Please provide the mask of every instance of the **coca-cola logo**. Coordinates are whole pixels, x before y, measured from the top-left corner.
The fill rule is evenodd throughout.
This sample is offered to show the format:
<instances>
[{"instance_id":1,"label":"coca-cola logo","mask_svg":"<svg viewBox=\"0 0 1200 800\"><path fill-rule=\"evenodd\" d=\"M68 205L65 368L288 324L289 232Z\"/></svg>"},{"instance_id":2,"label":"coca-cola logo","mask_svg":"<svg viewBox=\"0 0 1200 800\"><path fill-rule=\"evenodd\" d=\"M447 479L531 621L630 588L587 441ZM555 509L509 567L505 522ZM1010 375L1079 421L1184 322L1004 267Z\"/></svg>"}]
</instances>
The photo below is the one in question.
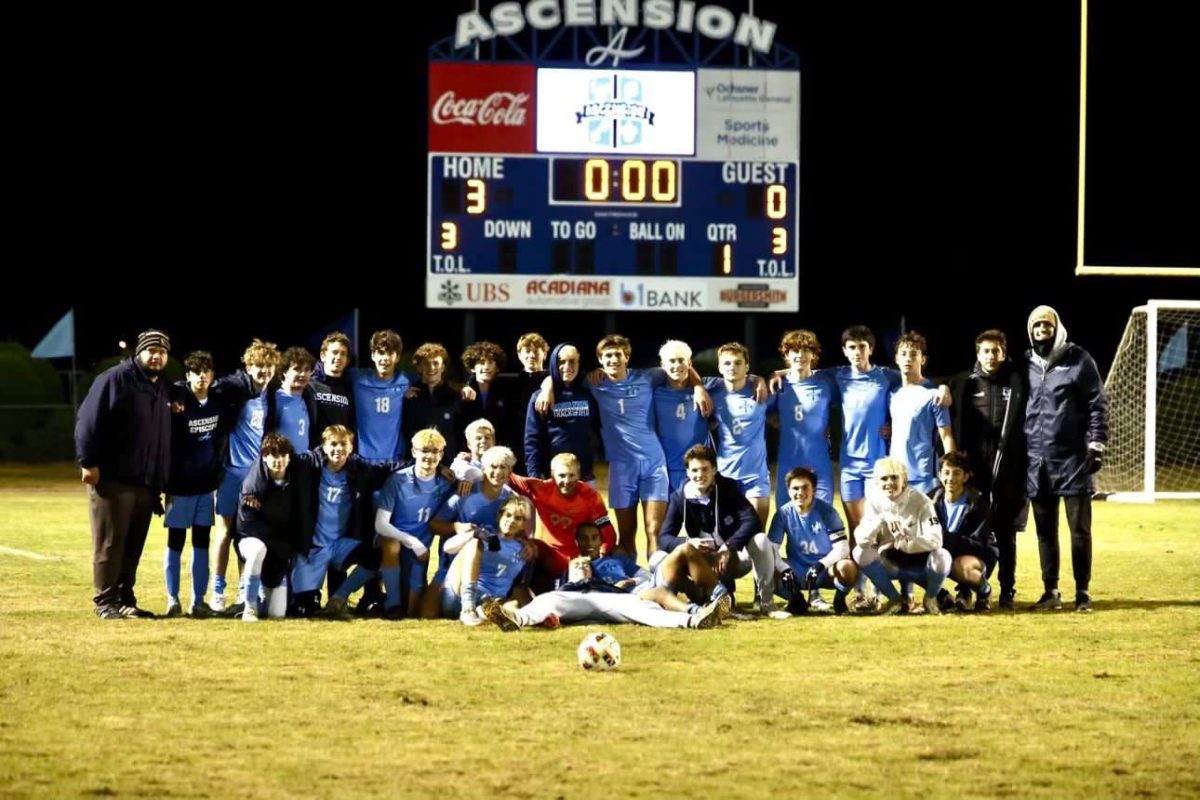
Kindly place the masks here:
<instances>
[{"instance_id":1,"label":"coca-cola logo","mask_svg":"<svg viewBox=\"0 0 1200 800\"><path fill-rule=\"evenodd\" d=\"M451 89L442 94L435 103L432 112L433 123L441 125L455 124L472 125L491 125L517 127L525 126L526 112L525 105L529 97L527 92L518 93L497 91L483 98L458 98Z\"/></svg>"}]
</instances>

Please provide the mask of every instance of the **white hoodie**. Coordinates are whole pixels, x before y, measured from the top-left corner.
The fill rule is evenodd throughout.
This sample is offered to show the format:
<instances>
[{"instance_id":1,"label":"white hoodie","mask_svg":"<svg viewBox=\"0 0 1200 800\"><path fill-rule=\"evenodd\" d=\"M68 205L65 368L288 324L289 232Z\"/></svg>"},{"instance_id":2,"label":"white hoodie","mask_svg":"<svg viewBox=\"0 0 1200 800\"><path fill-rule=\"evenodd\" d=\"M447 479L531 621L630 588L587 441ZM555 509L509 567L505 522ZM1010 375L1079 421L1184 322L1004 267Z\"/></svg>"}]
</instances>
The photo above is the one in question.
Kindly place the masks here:
<instances>
[{"instance_id":1,"label":"white hoodie","mask_svg":"<svg viewBox=\"0 0 1200 800\"><path fill-rule=\"evenodd\" d=\"M861 545L871 545L878 549L888 544L905 553L933 552L943 546L943 529L931 500L919 491L907 486L894 502L881 491L873 488L867 492L864 517L855 531L855 539Z\"/></svg>"}]
</instances>

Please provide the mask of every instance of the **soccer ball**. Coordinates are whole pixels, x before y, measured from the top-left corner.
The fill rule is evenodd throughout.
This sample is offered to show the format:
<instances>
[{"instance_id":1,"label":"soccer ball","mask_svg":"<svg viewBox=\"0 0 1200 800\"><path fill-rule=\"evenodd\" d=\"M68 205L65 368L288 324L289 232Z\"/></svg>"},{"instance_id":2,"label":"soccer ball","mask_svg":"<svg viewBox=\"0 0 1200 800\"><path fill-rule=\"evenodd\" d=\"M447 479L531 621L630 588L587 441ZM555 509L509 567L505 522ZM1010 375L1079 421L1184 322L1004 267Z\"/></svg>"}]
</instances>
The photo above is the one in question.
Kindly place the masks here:
<instances>
[{"instance_id":1,"label":"soccer ball","mask_svg":"<svg viewBox=\"0 0 1200 800\"><path fill-rule=\"evenodd\" d=\"M587 671L606 671L615 669L621 662L621 648L618 641L609 634L602 632L590 632L583 640L578 647L577 654L580 666Z\"/></svg>"}]
</instances>

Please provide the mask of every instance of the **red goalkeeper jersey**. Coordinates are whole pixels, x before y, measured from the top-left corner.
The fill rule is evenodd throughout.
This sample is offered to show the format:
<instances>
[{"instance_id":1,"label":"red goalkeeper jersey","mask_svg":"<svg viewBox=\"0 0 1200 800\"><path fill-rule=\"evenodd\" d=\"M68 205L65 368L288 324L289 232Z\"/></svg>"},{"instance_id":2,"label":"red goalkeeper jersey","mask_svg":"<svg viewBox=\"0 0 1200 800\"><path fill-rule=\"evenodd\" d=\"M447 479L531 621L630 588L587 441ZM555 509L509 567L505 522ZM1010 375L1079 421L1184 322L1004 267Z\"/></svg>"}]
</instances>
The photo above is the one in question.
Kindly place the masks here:
<instances>
[{"instance_id":1,"label":"red goalkeeper jersey","mask_svg":"<svg viewBox=\"0 0 1200 800\"><path fill-rule=\"evenodd\" d=\"M514 474L510 476L509 483L516 492L532 500L541 523L536 534L536 539L544 543L552 553L548 567L552 566L559 573L565 571L568 561L579 554L575 536L578 526L586 522L595 524L599 528L603 542L602 551L606 553L616 545L616 538L605 504L598 491L580 480L575 491L569 498L561 495L552 480L522 477Z\"/></svg>"}]
</instances>

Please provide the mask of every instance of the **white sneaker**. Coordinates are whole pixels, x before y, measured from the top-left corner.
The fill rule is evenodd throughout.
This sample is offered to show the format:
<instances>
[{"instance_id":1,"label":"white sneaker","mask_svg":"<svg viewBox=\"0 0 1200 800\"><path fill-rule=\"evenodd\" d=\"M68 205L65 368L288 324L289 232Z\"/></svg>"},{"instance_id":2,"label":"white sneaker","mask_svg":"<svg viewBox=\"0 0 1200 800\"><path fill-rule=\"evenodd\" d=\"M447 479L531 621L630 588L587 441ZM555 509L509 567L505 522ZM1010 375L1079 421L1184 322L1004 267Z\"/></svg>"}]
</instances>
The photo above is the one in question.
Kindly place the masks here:
<instances>
[{"instance_id":1,"label":"white sneaker","mask_svg":"<svg viewBox=\"0 0 1200 800\"><path fill-rule=\"evenodd\" d=\"M788 611L781 609L777 609L769 612L767 615L770 619L777 620L782 620L791 618L793 615Z\"/></svg>"},{"instance_id":2,"label":"white sneaker","mask_svg":"<svg viewBox=\"0 0 1200 800\"><path fill-rule=\"evenodd\" d=\"M209 605L212 611L220 613L225 611L227 607L227 602L224 594L214 594Z\"/></svg>"},{"instance_id":3,"label":"white sneaker","mask_svg":"<svg viewBox=\"0 0 1200 800\"><path fill-rule=\"evenodd\" d=\"M823 612L832 610L832 605L821 596L819 589L812 589L809 595L809 609L813 611L819 611Z\"/></svg>"},{"instance_id":4,"label":"white sneaker","mask_svg":"<svg viewBox=\"0 0 1200 800\"><path fill-rule=\"evenodd\" d=\"M247 623L257 623L259 620L259 616L257 610L250 605L246 605L242 613L241 618L242 622Z\"/></svg>"},{"instance_id":5,"label":"white sneaker","mask_svg":"<svg viewBox=\"0 0 1200 800\"><path fill-rule=\"evenodd\" d=\"M460 613L459 619L462 624L471 627L481 626L485 622L476 613L474 609L468 611L465 610Z\"/></svg>"}]
</instances>

